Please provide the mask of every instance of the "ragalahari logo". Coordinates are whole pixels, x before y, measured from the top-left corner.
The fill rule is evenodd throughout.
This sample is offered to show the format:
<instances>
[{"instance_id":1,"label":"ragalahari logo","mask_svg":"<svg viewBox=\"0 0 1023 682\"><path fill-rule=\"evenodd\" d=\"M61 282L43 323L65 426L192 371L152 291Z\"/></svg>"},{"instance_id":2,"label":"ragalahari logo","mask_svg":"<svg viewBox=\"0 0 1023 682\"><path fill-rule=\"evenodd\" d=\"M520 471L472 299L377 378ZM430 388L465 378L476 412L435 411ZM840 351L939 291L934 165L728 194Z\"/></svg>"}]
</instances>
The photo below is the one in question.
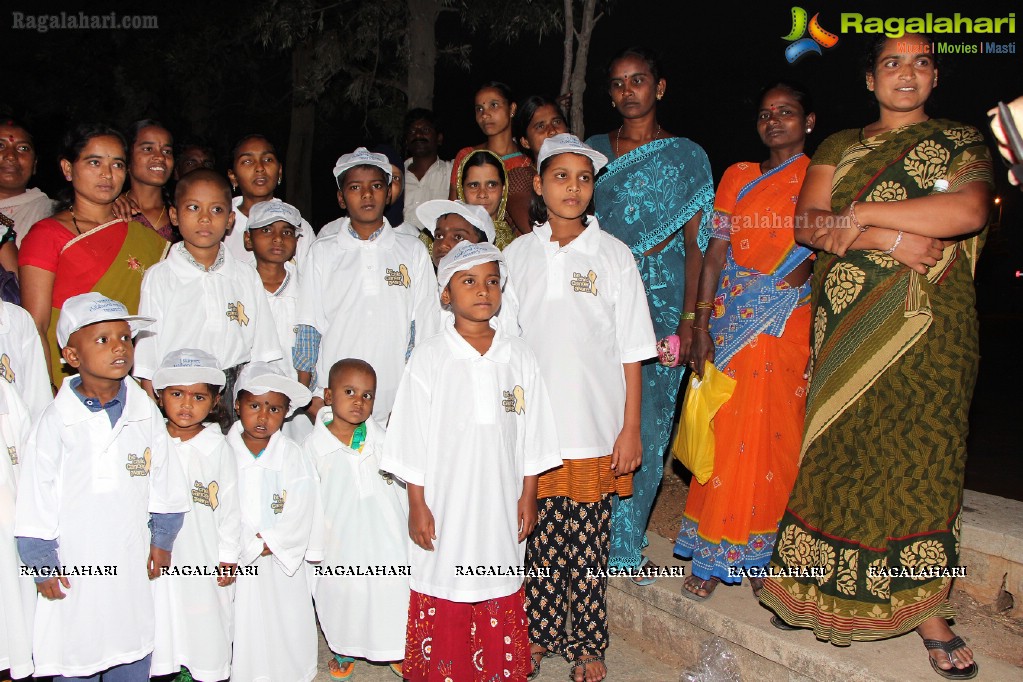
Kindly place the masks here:
<instances>
[{"instance_id":1,"label":"ragalahari logo","mask_svg":"<svg viewBox=\"0 0 1023 682\"><path fill-rule=\"evenodd\" d=\"M792 43L785 48L786 59L790 64L794 64L811 53L822 54L821 48L833 48L838 42L838 36L822 28L818 22L819 12L807 21L808 14L802 7L791 7L792 27L790 33L782 38ZM808 30L810 37L804 37Z\"/></svg>"}]
</instances>

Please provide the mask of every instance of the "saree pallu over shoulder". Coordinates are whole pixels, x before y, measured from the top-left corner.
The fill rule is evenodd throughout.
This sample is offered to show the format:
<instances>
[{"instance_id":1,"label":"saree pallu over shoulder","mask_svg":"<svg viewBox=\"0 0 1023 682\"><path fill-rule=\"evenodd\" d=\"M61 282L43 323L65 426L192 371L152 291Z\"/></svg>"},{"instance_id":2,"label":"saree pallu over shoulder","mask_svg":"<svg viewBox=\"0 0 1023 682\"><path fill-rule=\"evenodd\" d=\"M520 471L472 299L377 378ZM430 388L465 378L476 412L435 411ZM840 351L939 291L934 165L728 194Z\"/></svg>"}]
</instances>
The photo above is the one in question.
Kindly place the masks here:
<instances>
[{"instance_id":1,"label":"saree pallu over shoulder","mask_svg":"<svg viewBox=\"0 0 1023 682\"><path fill-rule=\"evenodd\" d=\"M598 176L594 190L594 203L598 220L603 224L614 225L614 234L628 245L636 256L641 256L674 235L670 248L684 252L681 229L698 211L703 211L698 240L701 251L705 250L710 239L714 191L709 162L703 148L686 138L674 137L654 140L610 161ZM608 134L590 138L586 143L609 157L614 155Z\"/></svg>"},{"instance_id":2,"label":"saree pallu over shoulder","mask_svg":"<svg viewBox=\"0 0 1023 682\"><path fill-rule=\"evenodd\" d=\"M926 332L932 321L932 297L939 296L943 281L958 259L966 259L972 273L986 234L983 230L946 248L940 262L924 277L879 251L851 251L843 258L821 253L813 272L813 322L812 377L808 395L803 452L815 440ZM860 140L845 149L835 167L832 194L832 210L839 213L852 201L897 201L931 195L936 179L947 179L951 192L973 181L992 183L991 159L981 134L975 128L945 120L930 120Z\"/></svg>"}]
</instances>

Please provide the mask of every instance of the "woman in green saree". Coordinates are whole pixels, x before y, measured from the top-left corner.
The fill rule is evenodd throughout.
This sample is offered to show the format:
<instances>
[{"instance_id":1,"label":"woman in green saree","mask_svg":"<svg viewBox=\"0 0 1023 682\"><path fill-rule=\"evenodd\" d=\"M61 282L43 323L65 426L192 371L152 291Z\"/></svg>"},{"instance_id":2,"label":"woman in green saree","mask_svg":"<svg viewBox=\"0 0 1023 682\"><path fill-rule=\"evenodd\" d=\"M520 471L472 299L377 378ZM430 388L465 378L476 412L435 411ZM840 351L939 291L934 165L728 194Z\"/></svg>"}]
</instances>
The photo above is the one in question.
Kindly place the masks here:
<instances>
[{"instance_id":1,"label":"woman in green saree","mask_svg":"<svg viewBox=\"0 0 1023 682\"><path fill-rule=\"evenodd\" d=\"M989 212L992 183L991 159L979 131L970 126L929 117L924 107L939 78L930 39L908 34L898 39L881 39L872 46L865 81L880 106L880 117L863 128L838 132L822 143L813 159L796 210L796 241L819 251L813 275L811 373L801 467L780 528L772 563L775 575L812 574L768 579L760 600L778 614L772 623L813 629L817 638L839 645L891 637L916 629L925 642L933 669L944 677L966 679L978 673L971 649L948 628L951 568L957 567L968 411L977 372L978 344L973 275Z\"/></svg>"}]
</instances>

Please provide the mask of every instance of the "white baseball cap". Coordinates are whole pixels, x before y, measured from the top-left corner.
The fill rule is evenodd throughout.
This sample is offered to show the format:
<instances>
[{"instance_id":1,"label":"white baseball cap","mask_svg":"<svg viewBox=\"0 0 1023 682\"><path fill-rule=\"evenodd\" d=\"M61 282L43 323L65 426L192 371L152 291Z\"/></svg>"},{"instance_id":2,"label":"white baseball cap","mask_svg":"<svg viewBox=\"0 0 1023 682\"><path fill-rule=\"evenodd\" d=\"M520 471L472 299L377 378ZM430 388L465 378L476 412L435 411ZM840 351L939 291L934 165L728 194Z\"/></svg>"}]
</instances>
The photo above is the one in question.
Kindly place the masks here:
<instances>
[{"instance_id":1,"label":"white baseball cap","mask_svg":"<svg viewBox=\"0 0 1023 682\"><path fill-rule=\"evenodd\" d=\"M493 244L483 242L475 244L467 241L462 241L455 245L440 261L438 265L438 278L439 290L443 291L454 275L458 272L467 270L477 265L494 261L499 263L502 290L506 282L507 274L504 257L500 250Z\"/></svg>"},{"instance_id":2,"label":"white baseball cap","mask_svg":"<svg viewBox=\"0 0 1023 682\"><path fill-rule=\"evenodd\" d=\"M152 380L153 388L159 390L171 386L184 386L201 383L223 387L226 383L225 373L221 370L215 357L204 351L197 349L180 349L167 354L160 366L154 374Z\"/></svg>"},{"instance_id":3,"label":"white baseball cap","mask_svg":"<svg viewBox=\"0 0 1023 682\"><path fill-rule=\"evenodd\" d=\"M492 220L484 207L463 202L443 199L433 199L420 204L416 209L416 215L429 233L433 236L437 220L444 215L455 214L462 216L472 225L481 230L486 236L488 241L493 243L496 236L496 230Z\"/></svg>"},{"instance_id":4,"label":"white baseball cap","mask_svg":"<svg viewBox=\"0 0 1023 682\"><path fill-rule=\"evenodd\" d=\"M302 216L297 208L279 199L275 198L270 200L257 203L252 206L249 213L246 229L250 230L265 227L279 221L286 222L301 231L302 225Z\"/></svg>"},{"instance_id":5,"label":"white baseball cap","mask_svg":"<svg viewBox=\"0 0 1023 682\"><path fill-rule=\"evenodd\" d=\"M142 329L147 328L155 322L154 318L129 314L124 304L94 291L68 298L63 305L57 322L56 335L60 348L66 347L69 337L75 332L89 325L105 321L122 320L128 323L133 337Z\"/></svg>"},{"instance_id":6,"label":"white baseball cap","mask_svg":"<svg viewBox=\"0 0 1023 682\"><path fill-rule=\"evenodd\" d=\"M234 399L236 399L240 391L244 390L254 395L262 395L271 391L281 393L287 396L290 401L288 416L292 415L296 409L303 407L311 401L312 394L307 387L285 375L281 369L270 363L257 361L246 364L240 371L234 386Z\"/></svg>"},{"instance_id":7,"label":"white baseball cap","mask_svg":"<svg viewBox=\"0 0 1023 682\"><path fill-rule=\"evenodd\" d=\"M342 174L346 171L354 167L364 165L374 166L384 170L388 183L391 181L392 173L391 163L384 154L369 152L367 148L363 147L359 147L354 152L342 155L337 161L334 167L333 172L336 182L338 182Z\"/></svg>"},{"instance_id":8,"label":"white baseball cap","mask_svg":"<svg viewBox=\"0 0 1023 682\"><path fill-rule=\"evenodd\" d=\"M537 156L537 169L541 166L545 160L553 156L564 153L573 153L587 156L593 162L595 174L599 172L608 162L607 157L582 142L574 135L570 133L560 133L544 140Z\"/></svg>"}]
</instances>

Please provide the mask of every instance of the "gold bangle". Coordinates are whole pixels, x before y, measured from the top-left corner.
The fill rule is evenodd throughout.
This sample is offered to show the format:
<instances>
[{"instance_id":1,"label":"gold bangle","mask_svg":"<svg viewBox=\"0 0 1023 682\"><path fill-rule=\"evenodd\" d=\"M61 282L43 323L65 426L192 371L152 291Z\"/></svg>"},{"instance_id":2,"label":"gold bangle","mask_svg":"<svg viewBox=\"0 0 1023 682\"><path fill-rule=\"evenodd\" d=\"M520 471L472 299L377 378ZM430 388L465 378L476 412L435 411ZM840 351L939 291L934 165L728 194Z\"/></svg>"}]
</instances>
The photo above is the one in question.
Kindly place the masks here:
<instances>
[{"instance_id":1,"label":"gold bangle","mask_svg":"<svg viewBox=\"0 0 1023 682\"><path fill-rule=\"evenodd\" d=\"M696 316L695 312L683 312L680 316L680 320L695 320L695 316Z\"/></svg>"},{"instance_id":2,"label":"gold bangle","mask_svg":"<svg viewBox=\"0 0 1023 682\"><path fill-rule=\"evenodd\" d=\"M705 309L712 309L714 305L710 302L698 301L696 304L696 310Z\"/></svg>"},{"instance_id":3,"label":"gold bangle","mask_svg":"<svg viewBox=\"0 0 1023 682\"><path fill-rule=\"evenodd\" d=\"M694 325L690 328L696 331L700 331L705 332L709 334L709 330L704 328L702 328L698 327Z\"/></svg>"}]
</instances>

